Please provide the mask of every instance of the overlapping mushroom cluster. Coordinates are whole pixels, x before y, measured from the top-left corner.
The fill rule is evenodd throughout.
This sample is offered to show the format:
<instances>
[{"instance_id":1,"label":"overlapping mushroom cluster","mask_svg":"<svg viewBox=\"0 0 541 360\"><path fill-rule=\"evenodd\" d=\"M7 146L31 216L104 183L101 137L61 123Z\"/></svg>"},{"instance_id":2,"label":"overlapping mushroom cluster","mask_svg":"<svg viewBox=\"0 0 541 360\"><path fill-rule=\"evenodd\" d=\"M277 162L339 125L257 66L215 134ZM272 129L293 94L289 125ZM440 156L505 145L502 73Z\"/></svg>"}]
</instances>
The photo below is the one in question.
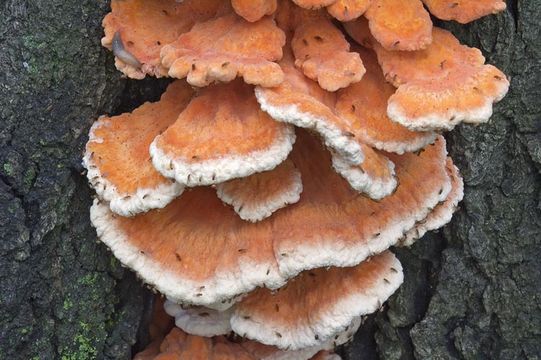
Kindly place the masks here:
<instances>
[{"instance_id":1,"label":"overlapping mushroom cluster","mask_svg":"<svg viewBox=\"0 0 541 360\"><path fill-rule=\"evenodd\" d=\"M254 0L112 0L112 11L105 17L103 45L113 50L116 67L129 77L162 76L176 77L158 102L146 103L130 113L98 119L92 127L84 158L89 180L98 195L91 209L91 218L100 238L121 262L135 271L145 282L167 297L166 312L175 317L178 328L152 346L144 359L197 350L206 354L223 353L225 358L307 359L346 341L356 331L364 315L376 311L403 281L401 264L387 249L394 245L410 245L424 233L447 224L463 195L462 180L447 153L442 132L462 122L479 123L489 120L493 104L505 95L509 84L503 72L486 63L480 51L460 44L451 33L433 26L425 6L438 18L466 22L506 8L500 0L325 0ZM233 332L243 339L234 341L223 336Z\"/></svg>"}]
</instances>

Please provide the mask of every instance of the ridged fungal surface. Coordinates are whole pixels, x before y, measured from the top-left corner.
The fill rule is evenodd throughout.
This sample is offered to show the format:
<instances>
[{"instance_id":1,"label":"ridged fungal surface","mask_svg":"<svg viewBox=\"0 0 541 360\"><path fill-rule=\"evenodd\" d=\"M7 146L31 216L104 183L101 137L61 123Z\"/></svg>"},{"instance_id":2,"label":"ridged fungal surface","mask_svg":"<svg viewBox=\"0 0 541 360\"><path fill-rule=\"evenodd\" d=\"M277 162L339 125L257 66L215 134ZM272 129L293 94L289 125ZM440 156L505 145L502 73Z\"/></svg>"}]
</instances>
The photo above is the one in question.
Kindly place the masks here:
<instances>
[{"instance_id":1,"label":"ridged fungal surface","mask_svg":"<svg viewBox=\"0 0 541 360\"><path fill-rule=\"evenodd\" d=\"M366 316L380 308L402 282L402 266L388 249L395 245L409 246L424 234L447 224L463 195L462 178L447 153L442 132L462 123L488 122L494 103L502 99L510 85L504 73L486 62L480 51L463 45L449 32L434 26L429 15L465 23L506 9L501 0L322 0L183 0L111 0L111 12L105 16L102 44L113 52L116 67L129 78L169 77L173 80L159 101L142 105L130 113L99 118L91 128L83 162L97 196L91 209L91 220L100 238L123 264L135 271L143 281L166 297L165 314L161 306L150 329L152 343L135 359L338 359L331 351L351 338Z\"/></svg>"}]
</instances>

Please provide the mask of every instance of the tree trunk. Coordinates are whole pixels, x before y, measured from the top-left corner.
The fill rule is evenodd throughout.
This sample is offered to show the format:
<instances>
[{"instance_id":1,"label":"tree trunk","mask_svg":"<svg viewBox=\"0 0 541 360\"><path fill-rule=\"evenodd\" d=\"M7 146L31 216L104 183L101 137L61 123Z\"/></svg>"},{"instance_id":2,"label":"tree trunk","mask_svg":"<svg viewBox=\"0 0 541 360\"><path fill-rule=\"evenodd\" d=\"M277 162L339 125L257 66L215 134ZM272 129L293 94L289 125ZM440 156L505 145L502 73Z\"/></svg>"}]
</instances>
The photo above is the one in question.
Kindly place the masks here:
<instances>
[{"instance_id":1,"label":"tree trunk","mask_svg":"<svg viewBox=\"0 0 541 360\"><path fill-rule=\"evenodd\" d=\"M108 10L107 0L83 0L69 3L64 0L3 0L0 4L0 282L0 359L130 359L135 348L145 340L146 309L150 295L129 271L123 269L102 244L97 243L95 232L88 222L92 194L82 173L81 158L90 124L101 114L114 114L131 109L144 100L156 99L163 89L163 80L125 81L114 68L111 54L100 47L101 19ZM540 112L541 94L540 30L541 6L534 0L511 0L506 13L486 18L466 27L445 24L467 44L479 47L492 62L512 78L510 94L497 106L490 124L477 127L461 126L448 136L449 150L465 177L466 197L452 223L442 232L429 234L410 249L395 249L406 269L405 283L380 314L368 318L352 344L340 350L345 359L539 359L541 355L541 220L540 190L541 146Z\"/></svg>"}]
</instances>

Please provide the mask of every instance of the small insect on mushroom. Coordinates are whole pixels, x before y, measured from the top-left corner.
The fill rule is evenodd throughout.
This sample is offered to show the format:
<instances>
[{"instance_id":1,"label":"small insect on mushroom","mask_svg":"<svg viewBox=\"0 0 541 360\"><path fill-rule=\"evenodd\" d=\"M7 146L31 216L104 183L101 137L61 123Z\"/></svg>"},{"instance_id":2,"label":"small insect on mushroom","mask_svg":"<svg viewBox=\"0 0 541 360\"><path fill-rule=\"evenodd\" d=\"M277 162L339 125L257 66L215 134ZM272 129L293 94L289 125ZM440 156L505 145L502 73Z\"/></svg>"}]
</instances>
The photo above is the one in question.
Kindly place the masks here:
<instances>
[{"instance_id":1,"label":"small insect on mushroom","mask_svg":"<svg viewBox=\"0 0 541 360\"><path fill-rule=\"evenodd\" d=\"M118 30L114 35L112 43L112 50L114 55L123 62L138 69L140 69L142 65L140 61L132 54L127 50L126 50L122 41L121 36Z\"/></svg>"}]
</instances>

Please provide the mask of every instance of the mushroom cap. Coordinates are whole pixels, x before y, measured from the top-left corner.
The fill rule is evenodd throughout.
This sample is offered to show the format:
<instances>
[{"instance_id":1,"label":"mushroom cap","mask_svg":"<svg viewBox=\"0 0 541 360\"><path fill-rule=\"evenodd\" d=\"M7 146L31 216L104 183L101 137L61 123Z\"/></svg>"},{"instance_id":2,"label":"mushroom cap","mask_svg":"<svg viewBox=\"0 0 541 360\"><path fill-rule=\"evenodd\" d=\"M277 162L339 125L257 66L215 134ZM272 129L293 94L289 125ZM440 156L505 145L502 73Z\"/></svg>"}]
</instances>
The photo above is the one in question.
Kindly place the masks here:
<instances>
[{"instance_id":1,"label":"mushroom cap","mask_svg":"<svg viewBox=\"0 0 541 360\"><path fill-rule=\"evenodd\" d=\"M91 185L95 190L99 197L108 202L112 211L123 216L129 216L152 209L163 207L183 192L183 185L162 176L155 169L150 161L149 146L154 138L172 124L191 99L193 92L189 86L183 81L176 81L169 86L158 102L144 104L131 113L127 113L117 116L100 118L92 125L83 161L84 166L88 169L87 176Z\"/></svg>"},{"instance_id":2,"label":"mushroom cap","mask_svg":"<svg viewBox=\"0 0 541 360\"><path fill-rule=\"evenodd\" d=\"M339 358L330 358L324 356L331 356L327 351L320 351L321 348L312 348L295 351L284 351L277 348L242 339L232 339L220 336L210 338L187 334L178 328L173 328L167 336L161 341L155 341L146 349L142 352L135 355L134 360L249 360L306 360L310 359L315 355L314 360L331 359L341 359Z\"/></svg>"},{"instance_id":3,"label":"mushroom cap","mask_svg":"<svg viewBox=\"0 0 541 360\"><path fill-rule=\"evenodd\" d=\"M479 50L462 45L450 32L437 28L433 28L433 42L427 49L414 52L390 52L376 45L374 48L386 79L399 88L389 99L387 113L391 119L413 130L450 130L460 122L477 123L486 122L492 114L492 105L503 98L507 92L509 83L504 74L493 65L484 65L484 58Z\"/></svg>"},{"instance_id":4,"label":"mushroom cap","mask_svg":"<svg viewBox=\"0 0 541 360\"><path fill-rule=\"evenodd\" d=\"M354 52L350 52L350 45L342 33L325 13L321 11L319 16L305 16L301 22L297 23L291 45L295 59L295 64L309 78L317 81L320 87L329 91L334 91L348 86L353 83L360 81L365 72L365 68L359 55Z\"/></svg>"},{"instance_id":5,"label":"mushroom cap","mask_svg":"<svg viewBox=\"0 0 541 360\"><path fill-rule=\"evenodd\" d=\"M373 0L338 0L327 7L327 11L335 18L341 21L345 22L353 20L364 14L371 4Z\"/></svg>"},{"instance_id":6,"label":"mushroom cap","mask_svg":"<svg viewBox=\"0 0 541 360\"><path fill-rule=\"evenodd\" d=\"M400 154L419 150L434 141L436 137L435 132L417 132L409 130L405 127L390 120L387 115L387 105L389 97L395 92L395 88L386 82L373 52L358 47L354 50L359 52L367 68L367 72L361 81L337 92L336 113L342 118L347 119L350 124L352 133L363 142L377 149Z\"/></svg>"},{"instance_id":7,"label":"mushroom cap","mask_svg":"<svg viewBox=\"0 0 541 360\"><path fill-rule=\"evenodd\" d=\"M193 99L179 116L176 122L154 140L150 147L150 151L154 167L166 177L175 178L178 182L189 186L210 185L272 169L286 159L296 138L291 126L276 122L259 108L252 87L239 80L230 83L213 85L200 90L198 96Z\"/></svg>"},{"instance_id":8,"label":"mushroom cap","mask_svg":"<svg viewBox=\"0 0 541 360\"><path fill-rule=\"evenodd\" d=\"M283 74L278 64L273 62L282 58L282 48L285 43L285 35L270 17L263 18L256 22L251 23L234 14L227 14L214 19L196 24L190 31L179 36L177 40L163 47L161 51L162 64L168 69L169 76L179 78L186 77L189 84L200 87L206 86L215 81L228 82L241 75L246 83L267 86L275 86L283 81Z\"/></svg>"},{"instance_id":9,"label":"mushroom cap","mask_svg":"<svg viewBox=\"0 0 541 360\"><path fill-rule=\"evenodd\" d=\"M464 193L464 186L462 178L457 167L453 164L452 160L449 156L447 159L446 167L451 180L452 187L450 192L446 199L438 204L430 214L423 220L417 223L414 228L413 228L405 234L405 237L401 240L400 245L405 246L411 246L416 240L420 238L429 231L437 229L442 227L451 221L453 214L458 209L458 203L463 199Z\"/></svg>"},{"instance_id":10,"label":"mushroom cap","mask_svg":"<svg viewBox=\"0 0 541 360\"><path fill-rule=\"evenodd\" d=\"M223 7L221 0L186 0L180 3L168 0L111 0L112 11L106 15L102 22L105 34L101 41L103 46L112 49L114 36L118 33L126 50L140 62L140 68L126 63L117 57L115 61L116 67L130 78L142 79L148 74L156 77L166 76L167 70L160 64L160 51L163 46L176 40L179 35L190 30L195 23L208 20L216 15L219 9Z\"/></svg>"},{"instance_id":11,"label":"mushroom cap","mask_svg":"<svg viewBox=\"0 0 541 360\"><path fill-rule=\"evenodd\" d=\"M369 20L369 27L372 34L377 41L387 50L395 50L412 51L426 48L432 42L432 24L429 13L425 10L420 0L372 0L372 3L365 13L365 17Z\"/></svg>"},{"instance_id":12,"label":"mushroom cap","mask_svg":"<svg viewBox=\"0 0 541 360\"><path fill-rule=\"evenodd\" d=\"M502 0L423 0L423 1L433 15L443 20L454 20L460 23L467 23L480 18L486 15L498 13L506 9L506 3Z\"/></svg>"},{"instance_id":13,"label":"mushroom cap","mask_svg":"<svg viewBox=\"0 0 541 360\"><path fill-rule=\"evenodd\" d=\"M358 194L331 168L331 157L317 139L304 132L299 132L299 141L291 155L305 180L300 202L283 209L264 221L253 223L243 221L230 208L223 206L210 188L198 188L188 191L164 208L129 218L114 216L106 204L96 200L91 209L91 220L100 238L121 262L135 271L149 284L175 302L221 309L230 307L237 297L258 287L279 288L290 278L307 269L330 266L354 266L373 254L380 253L399 241L403 234L426 216L450 192L450 180L445 169L446 153L444 140L440 137L420 154L389 155L396 166L396 172L400 185L394 194L376 202Z\"/></svg>"},{"instance_id":14,"label":"mushroom cap","mask_svg":"<svg viewBox=\"0 0 541 360\"><path fill-rule=\"evenodd\" d=\"M381 306L398 288L403 280L401 264L391 252L386 251L363 262L353 268L323 268L305 271L292 280L284 287L274 292L268 289L258 289L248 295L236 305L231 321L233 331L246 337L268 345L273 345L283 349L296 350L325 343L346 330L355 319L378 310Z\"/></svg>"},{"instance_id":15,"label":"mushroom cap","mask_svg":"<svg viewBox=\"0 0 541 360\"><path fill-rule=\"evenodd\" d=\"M231 205L237 214L244 220L255 222L262 220L270 216L276 211L288 205L299 201L302 190L302 182L300 173L291 160L288 159L274 169L269 171L255 174L248 177L232 180L222 183L216 185L217 194L220 199L227 204Z\"/></svg>"},{"instance_id":16,"label":"mushroom cap","mask_svg":"<svg viewBox=\"0 0 541 360\"><path fill-rule=\"evenodd\" d=\"M236 13L241 16L246 20L250 22L254 22L259 20L264 16L273 14L276 10L278 5L276 0L231 0L231 4Z\"/></svg>"},{"instance_id":17,"label":"mushroom cap","mask_svg":"<svg viewBox=\"0 0 541 360\"><path fill-rule=\"evenodd\" d=\"M333 161L336 170L346 179L355 190L362 192L375 199L380 199L392 193L397 184L394 175L394 166L384 155L376 153L369 147L358 141L348 119L338 116L335 112L336 94L328 92L322 89L313 81L307 78L289 63L288 59L284 59L281 64L287 79L276 88L256 88L256 96L263 110L269 113L275 120L314 130L321 135L325 142L334 152ZM367 171L361 171L364 167Z\"/></svg>"}]
</instances>

